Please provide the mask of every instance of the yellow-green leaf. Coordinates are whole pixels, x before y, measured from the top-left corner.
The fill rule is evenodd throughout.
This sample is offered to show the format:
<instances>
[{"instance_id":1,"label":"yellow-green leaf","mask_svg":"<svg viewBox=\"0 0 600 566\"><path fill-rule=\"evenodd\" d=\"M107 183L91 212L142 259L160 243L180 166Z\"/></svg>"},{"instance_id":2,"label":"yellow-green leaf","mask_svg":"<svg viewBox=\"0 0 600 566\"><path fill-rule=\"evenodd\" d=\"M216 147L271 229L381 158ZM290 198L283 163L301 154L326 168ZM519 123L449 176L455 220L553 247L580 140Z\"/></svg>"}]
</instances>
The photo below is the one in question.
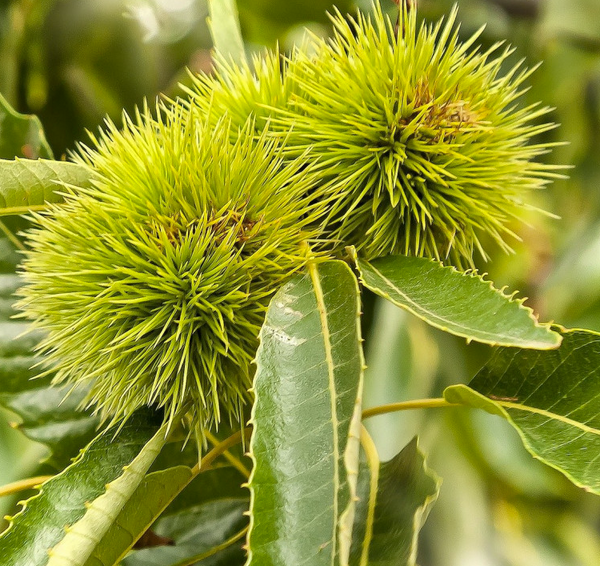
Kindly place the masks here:
<instances>
[{"instance_id":1,"label":"yellow-green leaf","mask_svg":"<svg viewBox=\"0 0 600 566\"><path fill-rule=\"evenodd\" d=\"M21 214L26 212L33 207L41 207L48 203L61 202L63 198L59 193L65 191L65 185L79 187L90 187L91 171L85 166L69 162L45 160L25 160L21 159L11 160L0 160L0 215Z\"/></svg>"}]
</instances>

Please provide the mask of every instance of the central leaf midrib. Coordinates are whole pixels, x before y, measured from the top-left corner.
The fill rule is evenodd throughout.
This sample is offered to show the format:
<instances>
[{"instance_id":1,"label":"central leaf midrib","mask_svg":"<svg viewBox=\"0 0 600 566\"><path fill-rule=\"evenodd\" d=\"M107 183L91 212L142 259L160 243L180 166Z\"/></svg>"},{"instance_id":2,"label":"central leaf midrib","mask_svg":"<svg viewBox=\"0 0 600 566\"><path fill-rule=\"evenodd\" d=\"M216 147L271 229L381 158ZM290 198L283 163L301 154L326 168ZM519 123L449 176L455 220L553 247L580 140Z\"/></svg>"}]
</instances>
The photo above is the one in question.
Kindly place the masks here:
<instances>
[{"instance_id":1,"label":"central leaf midrib","mask_svg":"<svg viewBox=\"0 0 600 566\"><path fill-rule=\"evenodd\" d=\"M336 400L337 394L335 384L334 364L331 346L331 339L324 296L318 271L316 264L309 264L309 271L313 284L322 331L328 373L328 377L332 418L331 419L332 425L334 468L334 487L333 510L334 514L332 538L332 547L331 562L332 566L335 564L335 560L337 545L337 518L339 514L338 501L338 494L340 486L339 467L339 461L340 457L339 448L339 425L337 413Z\"/></svg>"},{"instance_id":2,"label":"central leaf midrib","mask_svg":"<svg viewBox=\"0 0 600 566\"><path fill-rule=\"evenodd\" d=\"M556 420L577 428L585 432L600 436L600 430L591 427L583 423L573 420L568 417L539 408L506 401L498 401L488 397L490 400L508 410L513 409L540 415L548 418L552 420Z\"/></svg>"}]
</instances>

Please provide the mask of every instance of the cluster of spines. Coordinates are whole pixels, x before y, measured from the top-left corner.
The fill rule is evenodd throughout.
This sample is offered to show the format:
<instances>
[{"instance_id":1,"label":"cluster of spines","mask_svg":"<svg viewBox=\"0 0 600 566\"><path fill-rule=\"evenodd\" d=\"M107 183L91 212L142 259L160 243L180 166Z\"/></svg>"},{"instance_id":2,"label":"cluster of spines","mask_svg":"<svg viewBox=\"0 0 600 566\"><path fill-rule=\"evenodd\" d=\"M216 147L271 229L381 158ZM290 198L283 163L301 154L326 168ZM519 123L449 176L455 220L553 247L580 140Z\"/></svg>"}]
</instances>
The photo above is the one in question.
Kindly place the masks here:
<instances>
[{"instance_id":1,"label":"cluster of spines","mask_svg":"<svg viewBox=\"0 0 600 566\"><path fill-rule=\"evenodd\" d=\"M338 198L331 204L323 229L330 242L356 245L363 256L370 258L396 253L432 257L460 265L472 265L475 250L488 259L487 242L492 239L503 250L510 251L509 239L516 236L509 225L529 207L526 194L559 176L552 166L534 161L553 147L551 143L531 143L532 139L556 127L550 123L538 123L551 109L534 105L518 108L530 71L520 62L502 74L514 50L499 43L483 52L474 47L481 30L461 44L456 24L456 8L445 22L419 26L415 12L402 3L398 27L376 4L373 14L344 19L339 12L333 17L334 35L330 40L314 37L285 58L274 54L241 67L222 63L216 77L199 76L190 92L192 102L214 120L228 112L239 125L249 116L255 116L257 129L268 124L271 134L280 138L290 160L308 151L309 160L319 168L324 182L332 183Z\"/></svg>"},{"instance_id":2,"label":"cluster of spines","mask_svg":"<svg viewBox=\"0 0 600 566\"><path fill-rule=\"evenodd\" d=\"M69 192L66 204L36 218L39 227L29 237L35 251L26 262L27 285L20 307L50 334L41 347L58 366L57 381L93 382L89 400L105 415L125 419L142 404L165 406L170 419L188 406L195 424L209 428L221 420L223 408L233 422L240 423L252 373L251 363L268 298L278 285L313 257L315 248L337 254L350 243L367 259L393 253L430 257L460 266L472 265L475 250L488 257L482 238L492 239L507 251L506 236L516 236L508 225L528 207L522 193L541 187L557 174L550 166L535 162L552 144L530 144L530 140L555 126L535 123L549 111L535 105L517 108L529 72L519 63L503 76L500 72L513 50L496 45L484 53L474 48L478 34L461 44L455 24L456 12L434 26L418 25L415 12L402 3L398 27L376 4L373 15L347 19L334 15L334 35L329 41L314 37L286 58L272 51L240 66L221 60L216 76L196 76L188 102L178 101L153 113L147 108L125 118L122 131L109 122L90 148L81 146L78 160L94 170L94 186ZM68 298L69 308L59 317L52 314Z\"/></svg>"},{"instance_id":3,"label":"cluster of spines","mask_svg":"<svg viewBox=\"0 0 600 566\"><path fill-rule=\"evenodd\" d=\"M37 226L28 237L33 250L26 255L21 307L35 325L49 332L40 346L50 367L56 367L56 382L91 383L89 402L106 417L122 420L144 405L163 406L170 421L187 407L198 430L213 428L223 417L240 424L252 376L251 365L268 298L286 278L320 255L310 249L320 236L315 226L328 198L308 202L306 195L317 190L310 166L302 159L287 163L278 142L264 133L257 138L249 133L232 140L227 119L210 129L195 108L175 107L141 112L121 130L111 124L94 140L95 148L82 148L80 160L94 170L93 187L66 195L66 202L34 217Z\"/></svg>"}]
</instances>

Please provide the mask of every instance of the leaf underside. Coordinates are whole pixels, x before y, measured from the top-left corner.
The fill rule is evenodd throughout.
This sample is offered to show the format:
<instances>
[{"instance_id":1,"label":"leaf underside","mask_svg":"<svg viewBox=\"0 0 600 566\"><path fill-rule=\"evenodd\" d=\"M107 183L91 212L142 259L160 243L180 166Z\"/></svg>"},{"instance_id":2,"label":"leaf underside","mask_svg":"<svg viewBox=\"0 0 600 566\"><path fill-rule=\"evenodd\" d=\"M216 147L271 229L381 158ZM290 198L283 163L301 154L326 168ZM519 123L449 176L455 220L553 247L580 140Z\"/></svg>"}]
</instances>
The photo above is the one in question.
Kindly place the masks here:
<instances>
[{"instance_id":1,"label":"leaf underside","mask_svg":"<svg viewBox=\"0 0 600 566\"><path fill-rule=\"evenodd\" d=\"M356 515L350 566L414 566L417 553L418 535L431 507L437 498L441 481L437 476L428 469L423 455L418 447L417 439L413 439L394 459L384 463L369 460L361 462L361 470L358 493L359 497Z\"/></svg>"},{"instance_id":2,"label":"leaf underside","mask_svg":"<svg viewBox=\"0 0 600 566\"><path fill-rule=\"evenodd\" d=\"M539 352L507 348L499 349L468 386L460 385L449 387L444 394L447 401L482 409L505 418L519 433L527 450L535 457L561 472L577 485L600 496L600 334L584 331L564 331L562 346L556 351Z\"/></svg>"},{"instance_id":3,"label":"leaf underside","mask_svg":"<svg viewBox=\"0 0 600 566\"><path fill-rule=\"evenodd\" d=\"M493 345L511 346L543 350L557 348L561 341L561 336L546 325L540 325L533 316L530 310L493 287L491 283L472 273L463 273L430 259L402 256L389 256L371 261L356 259L363 284L377 294L417 316L434 327L467 339Z\"/></svg>"},{"instance_id":4,"label":"leaf underside","mask_svg":"<svg viewBox=\"0 0 600 566\"><path fill-rule=\"evenodd\" d=\"M90 186L91 172L87 167L69 162L46 160L25 160L21 159L13 160L0 160L0 214L21 213L25 212L28 207L41 206L47 203L57 203L63 200L61 192L65 193L65 185L85 188Z\"/></svg>"}]
</instances>

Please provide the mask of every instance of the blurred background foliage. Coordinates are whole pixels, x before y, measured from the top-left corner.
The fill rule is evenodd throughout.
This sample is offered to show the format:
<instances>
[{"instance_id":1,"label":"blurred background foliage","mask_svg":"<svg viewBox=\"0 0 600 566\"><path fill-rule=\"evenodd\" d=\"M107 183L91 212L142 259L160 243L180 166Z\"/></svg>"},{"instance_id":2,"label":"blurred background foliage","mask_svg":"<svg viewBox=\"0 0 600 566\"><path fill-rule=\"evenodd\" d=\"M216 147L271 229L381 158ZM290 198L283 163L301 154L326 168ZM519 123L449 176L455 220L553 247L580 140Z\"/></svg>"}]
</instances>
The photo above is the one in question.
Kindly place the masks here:
<instances>
[{"instance_id":1,"label":"blurred background foliage","mask_svg":"<svg viewBox=\"0 0 600 566\"><path fill-rule=\"evenodd\" d=\"M572 165L568 178L533 196L535 204L561 218L532 214L529 226L515 226L523 241L515 243L515 255L498 255L488 264L478 266L498 284L521 292L543 320L554 320L566 326L600 330L600 0L459 0L461 32L466 36L485 24L481 42L487 46L505 38L517 48L514 58L526 57L529 66L544 61L531 79L527 99L553 106L552 119L561 126L549 134L553 141L567 141L546 157L551 163ZM0 0L0 92L19 111L39 115L56 158L66 154L86 137L85 130L98 128L106 114L119 123L122 109L128 110L162 92L174 97L181 92L177 84L188 81L185 69L211 71L206 0ZM423 532L419 566L598 566L600 562L600 500L579 490L555 472L530 459L507 423L493 417L464 411L447 410L382 416L368 423L384 459L392 456L417 433L434 469L445 479L441 495ZM364 308L368 368L366 405L439 395L446 385L469 381L491 351L487 347L471 345L434 330L389 304L366 296ZM300 40L305 28L323 36L331 32L325 12L332 9L332 0L238 0L243 33L250 51L279 43L284 51ZM43 450L10 428L11 415L0 414L0 485L36 473ZM419 15L433 20L448 13L454 0L419 0ZM337 0L336 5L343 12L371 8L370 0ZM0 499L0 515L10 510L15 501ZM384 7L391 11L394 3L388 0Z\"/></svg>"}]
</instances>

